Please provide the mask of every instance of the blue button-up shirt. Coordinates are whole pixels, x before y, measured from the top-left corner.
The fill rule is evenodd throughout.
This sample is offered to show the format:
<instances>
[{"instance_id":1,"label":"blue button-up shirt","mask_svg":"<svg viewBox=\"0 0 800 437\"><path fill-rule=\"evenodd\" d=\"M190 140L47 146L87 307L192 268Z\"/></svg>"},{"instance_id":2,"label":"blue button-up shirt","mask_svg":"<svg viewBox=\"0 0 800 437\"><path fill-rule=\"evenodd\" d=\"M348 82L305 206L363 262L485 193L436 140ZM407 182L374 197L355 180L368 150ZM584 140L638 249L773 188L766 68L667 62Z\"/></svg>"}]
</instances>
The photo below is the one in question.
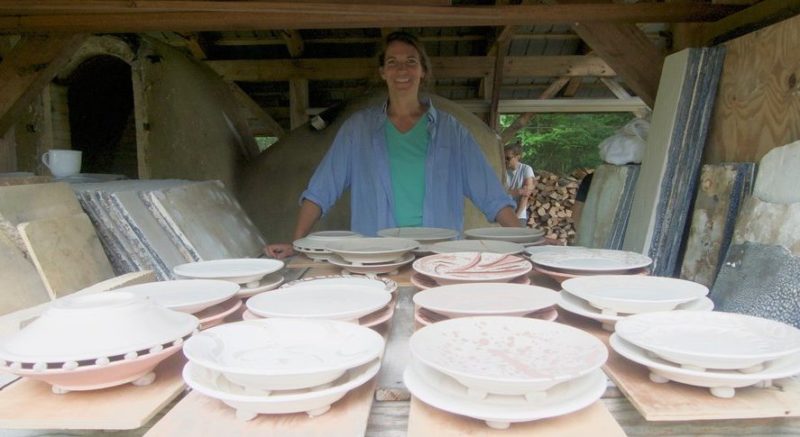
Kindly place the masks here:
<instances>
[{"instance_id":1,"label":"blue button-up shirt","mask_svg":"<svg viewBox=\"0 0 800 437\"><path fill-rule=\"evenodd\" d=\"M331 147L317 168L300 200L307 199L320 206L325 215L346 189L351 188L351 230L372 237L381 229L396 227L393 211L393 200L388 152L384 131L387 120L386 104L371 107L357 112L343 123ZM450 114L436 110L431 102L427 102L429 108L427 112L430 141L425 166L425 195L423 205L423 226L453 229L461 233L463 227L464 197L468 197L483 213L490 222L504 206L514 207L514 202L506 192L471 134Z\"/></svg>"}]
</instances>

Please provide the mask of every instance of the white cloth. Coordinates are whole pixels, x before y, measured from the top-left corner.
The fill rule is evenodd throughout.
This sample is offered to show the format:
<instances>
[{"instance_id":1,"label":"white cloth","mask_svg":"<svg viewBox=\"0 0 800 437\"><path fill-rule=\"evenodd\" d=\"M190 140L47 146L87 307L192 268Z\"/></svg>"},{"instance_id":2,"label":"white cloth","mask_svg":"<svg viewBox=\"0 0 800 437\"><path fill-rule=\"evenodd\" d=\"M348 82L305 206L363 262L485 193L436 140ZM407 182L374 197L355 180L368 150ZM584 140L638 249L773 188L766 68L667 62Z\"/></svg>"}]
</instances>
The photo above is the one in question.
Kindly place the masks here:
<instances>
[{"instance_id":1,"label":"white cloth","mask_svg":"<svg viewBox=\"0 0 800 437\"><path fill-rule=\"evenodd\" d=\"M505 181L507 189L519 189L523 187L526 179L535 177L532 167L523 163L519 163L518 167L514 170L506 169L506 177ZM527 208L518 213L518 218L527 219ZM517 206L518 206L522 196L512 196Z\"/></svg>"}]
</instances>

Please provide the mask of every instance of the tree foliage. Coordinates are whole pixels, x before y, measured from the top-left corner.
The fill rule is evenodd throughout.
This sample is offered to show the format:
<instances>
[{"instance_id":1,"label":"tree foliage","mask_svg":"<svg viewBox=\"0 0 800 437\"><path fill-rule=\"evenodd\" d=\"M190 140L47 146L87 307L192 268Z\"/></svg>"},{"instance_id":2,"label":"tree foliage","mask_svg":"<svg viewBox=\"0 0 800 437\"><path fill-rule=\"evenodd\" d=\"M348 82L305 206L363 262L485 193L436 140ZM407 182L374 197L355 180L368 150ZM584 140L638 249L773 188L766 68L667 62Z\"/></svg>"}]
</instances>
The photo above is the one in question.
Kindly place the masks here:
<instances>
[{"instance_id":1,"label":"tree foliage","mask_svg":"<svg viewBox=\"0 0 800 437\"><path fill-rule=\"evenodd\" d=\"M523 161L536 169L544 170L563 175L571 173L574 169L584 167L595 167L602 163L597 146L606 138L613 134L634 116L629 113L594 113L590 114L555 113L551 114L537 114L526 127L517 132L516 139L523 147ZM510 126L519 115L501 115L500 122L503 128Z\"/></svg>"}]
</instances>

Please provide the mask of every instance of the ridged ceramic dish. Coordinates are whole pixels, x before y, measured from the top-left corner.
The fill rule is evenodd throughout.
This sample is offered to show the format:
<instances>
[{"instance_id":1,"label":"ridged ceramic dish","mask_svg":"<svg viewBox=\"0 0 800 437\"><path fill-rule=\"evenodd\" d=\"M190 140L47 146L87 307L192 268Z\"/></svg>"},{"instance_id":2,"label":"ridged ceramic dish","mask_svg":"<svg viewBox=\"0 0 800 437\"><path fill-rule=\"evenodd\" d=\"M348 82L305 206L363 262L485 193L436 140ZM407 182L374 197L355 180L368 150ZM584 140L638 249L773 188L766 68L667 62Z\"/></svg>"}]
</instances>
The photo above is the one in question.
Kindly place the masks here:
<instances>
[{"instance_id":1,"label":"ridged ceramic dish","mask_svg":"<svg viewBox=\"0 0 800 437\"><path fill-rule=\"evenodd\" d=\"M327 261L331 264L340 267L345 271L356 274L366 275L370 277L381 274L390 274L397 271L402 267L414 261L415 257L414 253L406 253L398 260L385 263L369 264L353 264L345 260L334 254L330 255Z\"/></svg>"}]
</instances>

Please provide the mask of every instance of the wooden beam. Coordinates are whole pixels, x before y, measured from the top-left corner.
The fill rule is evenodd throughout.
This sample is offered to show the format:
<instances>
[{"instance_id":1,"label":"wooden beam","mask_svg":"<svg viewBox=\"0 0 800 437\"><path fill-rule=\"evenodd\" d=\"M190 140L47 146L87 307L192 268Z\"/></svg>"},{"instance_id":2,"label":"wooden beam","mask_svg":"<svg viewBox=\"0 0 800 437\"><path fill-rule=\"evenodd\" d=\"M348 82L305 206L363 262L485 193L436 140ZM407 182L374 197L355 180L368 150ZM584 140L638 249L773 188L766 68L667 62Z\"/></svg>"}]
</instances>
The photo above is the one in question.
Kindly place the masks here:
<instances>
[{"instance_id":1,"label":"wooden beam","mask_svg":"<svg viewBox=\"0 0 800 437\"><path fill-rule=\"evenodd\" d=\"M627 100L611 98L603 99L579 99L569 98L524 100L512 99L500 100L498 110L502 114L524 113L528 114L565 112L572 113L613 112L634 112L648 107L640 98L635 97ZM479 99L459 100L454 101L470 111L477 113L487 113L489 109L489 102ZM505 130L502 135L505 139Z\"/></svg>"},{"instance_id":2,"label":"wooden beam","mask_svg":"<svg viewBox=\"0 0 800 437\"><path fill-rule=\"evenodd\" d=\"M76 34L62 35L49 34L45 35L26 35L15 45L6 58L0 65L0 135L4 134L15 122L21 113L42 91L58 72L60 68L68 62L69 58L88 37L84 34Z\"/></svg>"},{"instance_id":3,"label":"wooden beam","mask_svg":"<svg viewBox=\"0 0 800 437\"><path fill-rule=\"evenodd\" d=\"M504 145L511 141L518 131L527 125L535 115L535 112L531 111L527 111L519 116L512 124L501 133L501 145ZM548 100L553 99L564 86L569 82L570 78L568 77L560 77L549 86L540 96L538 100ZM503 112L510 112L506 106L505 108L499 109Z\"/></svg>"},{"instance_id":4,"label":"wooden beam","mask_svg":"<svg viewBox=\"0 0 800 437\"><path fill-rule=\"evenodd\" d=\"M664 59L663 54L635 24L577 23L572 27L584 41L613 68L630 88L650 107L654 105Z\"/></svg>"},{"instance_id":5,"label":"wooden beam","mask_svg":"<svg viewBox=\"0 0 800 437\"><path fill-rule=\"evenodd\" d=\"M293 79L289 81L290 89L290 126L292 130L308 122L307 110L309 105L308 80L304 79Z\"/></svg>"},{"instance_id":6,"label":"wooden beam","mask_svg":"<svg viewBox=\"0 0 800 437\"><path fill-rule=\"evenodd\" d=\"M256 135L262 135L266 134L272 136L280 138L285 135L283 128L257 103L243 90L236 83L230 82L228 83L237 100L244 109L246 113L250 115L248 118L251 125L251 131Z\"/></svg>"},{"instance_id":7,"label":"wooden beam","mask_svg":"<svg viewBox=\"0 0 800 437\"><path fill-rule=\"evenodd\" d=\"M578 77L574 77L569 80L562 93L564 97L574 97L577 93L582 84L582 78Z\"/></svg>"},{"instance_id":8,"label":"wooden beam","mask_svg":"<svg viewBox=\"0 0 800 437\"><path fill-rule=\"evenodd\" d=\"M99 0L76 2L72 0L6 0L0 4L0 31L11 32L55 31L88 32L206 31L284 29L313 29L381 27L437 27L560 24L579 22L611 23L688 22L715 21L743 9L743 6L702 3L667 4L663 3L609 4L547 4L492 6L415 6L366 3L347 4L278 2L260 0L244 1L196 0Z\"/></svg>"},{"instance_id":9,"label":"wooden beam","mask_svg":"<svg viewBox=\"0 0 800 437\"><path fill-rule=\"evenodd\" d=\"M280 32L283 39L287 47L290 57L295 58L302 56L304 49L304 44L302 36L298 30L290 30L283 30Z\"/></svg>"},{"instance_id":10,"label":"wooden beam","mask_svg":"<svg viewBox=\"0 0 800 437\"><path fill-rule=\"evenodd\" d=\"M505 58L510 45L510 34L514 32L510 25L504 28L508 32L502 32L495 46L495 59L494 72L492 80L492 89L489 116L489 125L492 130L497 131L499 127L499 118L498 107L501 89L503 83L504 65Z\"/></svg>"},{"instance_id":11,"label":"wooden beam","mask_svg":"<svg viewBox=\"0 0 800 437\"><path fill-rule=\"evenodd\" d=\"M706 23L699 28L699 40L702 45L707 46L715 45L777 22L795 15L800 14L800 0L765 0L751 6L746 9L711 23Z\"/></svg>"},{"instance_id":12,"label":"wooden beam","mask_svg":"<svg viewBox=\"0 0 800 437\"><path fill-rule=\"evenodd\" d=\"M631 96L620 83L610 78L600 78L601 82L606 85L607 88L619 99L629 99Z\"/></svg>"},{"instance_id":13,"label":"wooden beam","mask_svg":"<svg viewBox=\"0 0 800 437\"><path fill-rule=\"evenodd\" d=\"M185 41L185 45L191 53L193 57L199 60L204 60L208 58L205 47L206 43L199 33L193 32L188 33L178 33L179 36Z\"/></svg>"}]
</instances>

